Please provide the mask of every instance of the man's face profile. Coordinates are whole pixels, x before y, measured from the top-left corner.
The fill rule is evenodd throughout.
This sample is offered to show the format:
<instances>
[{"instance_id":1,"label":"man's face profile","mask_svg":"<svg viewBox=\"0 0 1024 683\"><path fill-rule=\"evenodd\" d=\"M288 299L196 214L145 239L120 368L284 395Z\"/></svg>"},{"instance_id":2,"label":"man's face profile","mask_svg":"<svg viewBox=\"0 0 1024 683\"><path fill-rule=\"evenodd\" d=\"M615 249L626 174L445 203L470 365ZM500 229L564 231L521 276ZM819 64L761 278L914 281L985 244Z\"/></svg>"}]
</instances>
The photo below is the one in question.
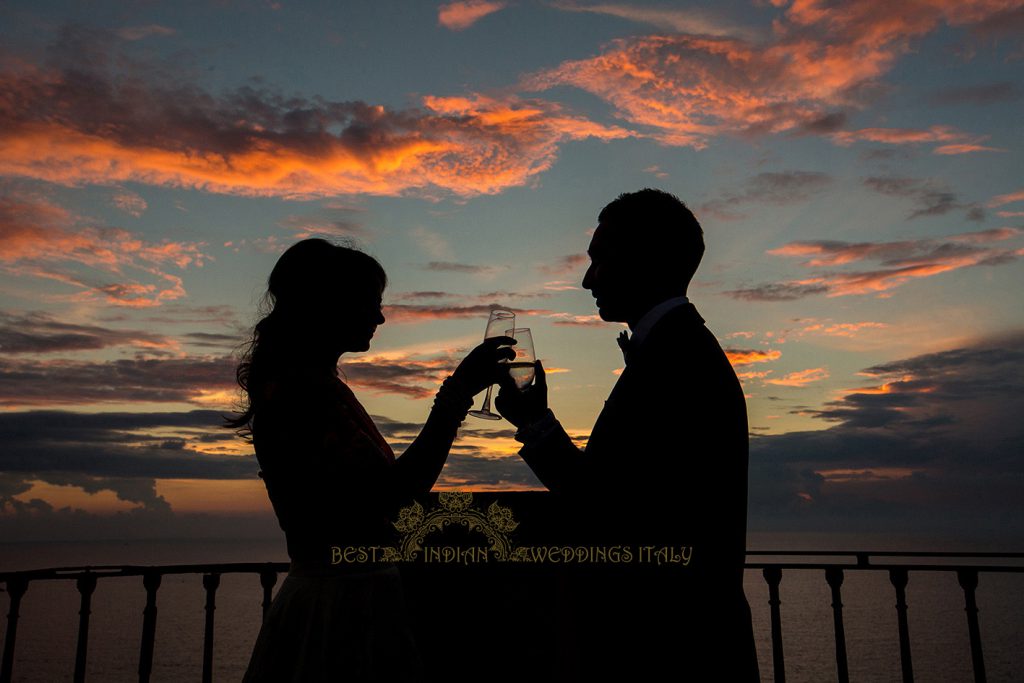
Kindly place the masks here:
<instances>
[{"instance_id":1,"label":"man's face profile","mask_svg":"<svg viewBox=\"0 0 1024 683\"><path fill-rule=\"evenodd\" d=\"M626 322L629 318L629 313L635 302L634 290L637 284L634 272L636 265L629 256L629 252L621 242L621 230L617 230L605 223L600 223L595 231L588 250L591 262L584 276L582 286L590 291L594 297L601 319L611 322Z\"/></svg>"}]
</instances>

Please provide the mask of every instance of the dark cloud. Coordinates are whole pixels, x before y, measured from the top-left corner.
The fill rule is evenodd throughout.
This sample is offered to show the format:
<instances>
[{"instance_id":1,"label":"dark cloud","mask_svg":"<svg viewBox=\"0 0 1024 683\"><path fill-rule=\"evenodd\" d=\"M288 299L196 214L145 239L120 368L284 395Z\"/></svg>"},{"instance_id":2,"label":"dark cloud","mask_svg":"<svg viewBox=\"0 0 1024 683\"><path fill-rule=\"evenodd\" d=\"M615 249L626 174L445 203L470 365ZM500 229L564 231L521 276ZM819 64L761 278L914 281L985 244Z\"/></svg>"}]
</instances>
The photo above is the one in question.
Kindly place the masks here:
<instances>
[{"instance_id":1,"label":"dark cloud","mask_svg":"<svg viewBox=\"0 0 1024 683\"><path fill-rule=\"evenodd\" d=\"M161 306L158 313L148 312L131 313L119 312L98 315L97 319L104 322L122 322L126 321L165 324L196 324L224 326L238 328L238 312L235 307L227 305L204 305L200 306L176 303L168 303Z\"/></svg>"},{"instance_id":2,"label":"dark cloud","mask_svg":"<svg viewBox=\"0 0 1024 683\"><path fill-rule=\"evenodd\" d=\"M281 221L280 225L294 232L293 239L303 239L314 236L327 237L362 237L367 235L367 230L362 223L348 216L351 211L360 211L349 209L334 209L325 211L325 215L309 216L297 215L289 216Z\"/></svg>"},{"instance_id":3,"label":"dark cloud","mask_svg":"<svg viewBox=\"0 0 1024 683\"><path fill-rule=\"evenodd\" d=\"M1000 11L988 16L970 28L972 35L979 39L988 40L1002 38L1007 36L1018 37L1024 34L1024 6Z\"/></svg>"},{"instance_id":4,"label":"dark cloud","mask_svg":"<svg viewBox=\"0 0 1024 683\"><path fill-rule=\"evenodd\" d=\"M774 283L768 283L755 286L728 290L723 293L734 298L751 301L790 301L813 295L826 293L830 290L826 284Z\"/></svg>"},{"instance_id":5,"label":"dark cloud","mask_svg":"<svg viewBox=\"0 0 1024 683\"><path fill-rule=\"evenodd\" d=\"M236 361L228 357L209 358L123 359L96 362L60 359L46 360L24 359L13 360L0 357L0 406L11 407L75 404L153 402L199 402L209 390L234 390Z\"/></svg>"},{"instance_id":6,"label":"dark cloud","mask_svg":"<svg viewBox=\"0 0 1024 683\"><path fill-rule=\"evenodd\" d=\"M400 301L431 299L437 299L456 298L460 295L443 291L413 291L409 292L403 292L391 295L392 299Z\"/></svg>"},{"instance_id":7,"label":"dark cloud","mask_svg":"<svg viewBox=\"0 0 1024 683\"><path fill-rule=\"evenodd\" d=\"M446 356L420 360L412 359L393 360L375 359L366 361L357 359L345 361L340 367L340 371L350 384L378 392L392 394L417 399L429 398L435 394L441 382L459 364L456 359Z\"/></svg>"},{"instance_id":8,"label":"dark cloud","mask_svg":"<svg viewBox=\"0 0 1024 683\"><path fill-rule=\"evenodd\" d=\"M976 203L963 203L959 201L957 195L939 181L897 177L870 177L863 180L866 186L882 194L911 199L917 207L908 215L909 219L927 216L943 215L955 210L965 209L967 218L971 220L984 220L984 209Z\"/></svg>"},{"instance_id":9,"label":"dark cloud","mask_svg":"<svg viewBox=\"0 0 1024 683\"><path fill-rule=\"evenodd\" d=\"M224 334L204 332L189 332L180 336L190 345L204 348L227 349L232 349L237 348L240 344L245 342L246 338L237 334Z\"/></svg>"},{"instance_id":10,"label":"dark cloud","mask_svg":"<svg viewBox=\"0 0 1024 683\"><path fill-rule=\"evenodd\" d=\"M797 130L798 134L807 135L805 134L821 135L835 132L842 129L848 121L848 115L844 112L833 112L814 119L808 120L802 123Z\"/></svg>"},{"instance_id":11,"label":"dark cloud","mask_svg":"<svg viewBox=\"0 0 1024 683\"><path fill-rule=\"evenodd\" d=\"M415 301L448 299L465 303L485 304L504 299L524 299L549 298L555 294L550 291L527 291L523 292L501 291L484 292L477 294L467 294L443 291L427 291L400 292L388 296L395 301Z\"/></svg>"},{"instance_id":12,"label":"dark cloud","mask_svg":"<svg viewBox=\"0 0 1024 683\"><path fill-rule=\"evenodd\" d=\"M450 486L484 488L528 488L544 490L543 486L526 463L520 457L492 457L468 455L463 455L457 458L449 459L438 482L438 486Z\"/></svg>"},{"instance_id":13,"label":"dark cloud","mask_svg":"<svg viewBox=\"0 0 1024 683\"><path fill-rule=\"evenodd\" d=\"M798 523L861 530L917 525L960 530L979 525L993 532L1006 522L1023 531L1024 509L1024 425L1018 417L1024 413L1024 332L1016 332L968 346L872 366L862 371L873 385L851 390L811 414L834 425L826 429L752 438L751 446L751 519L786 518Z\"/></svg>"},{"instance_id":14,"label":"dark cloud","mask_svg":"<svg viewBox=\"0 0 1024 683\"><path fill-rule=\"evenodd\" d=\"M185 413L75 413L63 411L32 411L0 414L0 440L5 446L0 452L0 509L19 517L40 512L53 515L52 506L40 500L24 502L13 497L29 490L33 480L57 486L76 486L91 494L107 490L114 492L118 499L138 504L149 512L170 513L170 505L156 493L155 479L162 478L206 479L255 478L256 462L250 457L204 453L193 448L193 444L239 438L232 434L223 435L221 413L198 410Z\"/></svg>"},{"instance_id":15,"label":"dark cloud","mask_svg":"<svg viewBox=\"0 0 1024 683\"><path fill-rule=\"evenodd\" d=\"M734 220L744 218L745 214L738 212L735 207L745 204L756 203L780 206L805 201L828 188L832 182L831 176L820 172L798 171L760 173L749 179L744 186L734 191L724 193L721 197L709 201L701 205L700 211L725 220Z\"/></svg>"},{"instance_id":16,"label":"dark cloud","mask_svg":"<svg viewBox=\"0 0 1024 683\"><path fill-rule=\"evenodd\" d=\"M67 352L72 351L94 350L118 346L133 346L147 348L166 348L174 345L173 341L164 336L139 330L126 330L106 328L93 325L82 325L59 321L51 314L41 311L31 311L20 313L0 310L0 352L7 354Z\"/></svg>"},{"instance_id":17,"label":"dark cloud","mask_svg":"<svg viewBox=\"0 0 1024 683\"><path fill-rule=\"evenodd\" d=\"M453 262L432 261L423 266L424 270L439 272L451 272L473 274L487 274L492 273L500 269L498 266L488 266L476 265Z\"/></svg>"},{"instance_id":18,"label":"dark cloud","mask_svg":"<svg viewBox=\"0 0 1024 683\"><path fill-rule=\"evenodd\" d=\"M967 104L982 105L1018 101L1024 93L1017 84L1010 82L999 82L994 83L966 86L939 88L927 98L930 103L944 105Z\"/></svg>"}]
</instances>

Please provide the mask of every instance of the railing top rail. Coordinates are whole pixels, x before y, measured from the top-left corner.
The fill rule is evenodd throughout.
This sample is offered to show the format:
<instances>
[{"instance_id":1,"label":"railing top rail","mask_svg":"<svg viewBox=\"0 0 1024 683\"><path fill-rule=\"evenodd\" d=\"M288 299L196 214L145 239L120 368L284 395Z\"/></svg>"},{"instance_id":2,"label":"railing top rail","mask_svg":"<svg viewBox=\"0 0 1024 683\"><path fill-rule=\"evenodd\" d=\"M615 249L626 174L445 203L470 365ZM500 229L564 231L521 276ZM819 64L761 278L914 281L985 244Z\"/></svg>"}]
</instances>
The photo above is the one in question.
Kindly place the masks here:
<instances>
[{"instance_id":1,"label":"railing top rail","mask_svg":"<svg viewBox=\"0 0 1024 683\"><path fill-rule=\"evenodd\" d=\"M745 563L745 569L763 569L767 568L788 569L815 569L819 570L836 569L844 569L860 571L886 571L896 569L900 569L908 571L948 571L973 570L981 573L985 572L1004 573L1024 573L1024 565L988 565L966 564L854 564L814 563L810 562L804 563L795 562L791 563Z\"/></svg>"},{"instance_id":2,"label":"railing top rail","mask_svg":"<svg viewBox=\"0 0 1024 683\"><path fill-rule=\"evenodd\" d=\"M98 577L138 576L149 573L172 574L201 573L257 573L269 570L280 572L288 571L290 562L250 562L248 563L223 563L164 565L90 565L0 572L0 582L14 577L33 580L48 579L75 578L83 573L90 573Z\"/></svg>"},{"instance_id":3,"label":"railing top rail","mask_svg":"<svg viewBox=\"0 0 1024 683\"><path fill-rule=\"evenodd\" d=\"M848 556L854 557L863 556L894 557L939 557L992 558L1008 559L1015 558L1024 558L1024 552L954 552L940 551L936 552L928 551L872 551L850 550L747 550L745 555L778 556Z\"/></svg>"},{"instance_id":4,"label":"railing top rail","mask_svg":"<svg viewBox=\"0 0 1024 683\"><path fill-rule=\"evenodd\" d=\"M841 551L747 550L747 555L764 557L851 558L856 562L787 561L746 561L745 569L822 569L881 570L902 569L916 571L944 571L975 570L981 572L997 572L1024 573L1024 564L937 563L933 562L907 563L870 563L871 558L973 559L977 560L994 559L1011 560L1024 558L1024 553L984 552L980 553L962 552L883 551L873 552L840 550ZM0 572L0 583L14 579L34 580L71 579L87 573L100 578L137 576L154 573L164 575L202 573L258 573L268 571L283 573L289 570L290 562L245 562L168 565L85 565Z\"/></svg>"}]
</instances>

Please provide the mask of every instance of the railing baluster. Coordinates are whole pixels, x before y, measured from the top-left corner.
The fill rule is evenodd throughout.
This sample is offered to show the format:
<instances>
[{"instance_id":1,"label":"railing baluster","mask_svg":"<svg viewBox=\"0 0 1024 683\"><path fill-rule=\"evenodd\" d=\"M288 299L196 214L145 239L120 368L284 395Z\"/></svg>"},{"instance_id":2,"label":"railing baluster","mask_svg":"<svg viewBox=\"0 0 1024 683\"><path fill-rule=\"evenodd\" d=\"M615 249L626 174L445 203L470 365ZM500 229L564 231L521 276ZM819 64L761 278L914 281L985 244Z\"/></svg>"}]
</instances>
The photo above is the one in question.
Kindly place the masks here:
<instances>
[{"instance_id":1,"label":"railing baluster","mask_svg":"<svg viewBox=\"0 0 1024 683\"><path fill-rule=\"evenodd\" d=\"M896 607L898 618L898 622L902 679L904 683L913 683L914 679L911 654L906 596L905 589L908 583L908 572L906 568L889 569L890 580L896 591L897 602Z\"/></svg>"},{"instance_id":2,"label":"railing baluster","mask_svg":"<svg viewBox=\"0 0 1024 683\"><path fill-rule=\"evenodd\" d=\"M158 572L148 572L143 575L143 583L147 593L147 601L144 610L143 628L138 672L140 683L148 683L152 670L157 612L156 598L158 589L161 583L162 575Z\"/></svg>"},{"instance_id":3,"label":"railing baluster","mask_svg":"<svg viewBox=\"0 0 1024 683\"><path fill-rule=\"evenodd\" d=\"M263 600L262 604L263 612L262 611L264 621L266 618L272 603L272 590L277 580L277 572L269 569L260 573L261 584L263 588Z\"/></svg>"},{"instance_id":4,"label":"railing baluster","mask_svg":"<svg viewBox=\"0 0 1024 683\"><path fill-rule=\"evenodd\" d=\"M841 597L841 587L844 577L842 569L837 567L826 568L825 574L827 582L831 588L836 652L837 673L839 683L849 683L849 677L846 646Z\"/></svg>"},{"instance_id":5,"label":"railing baluster","mask_svg":"<svg viewBox=\"0 0 1024 683\"><path fill-rule=\"evenodd\" d=\"M967 616L975 683L985 683L986 677L983 655L975 592L978 582L978 573L976 569L958 569L957 574L959 583L964 591L966 604L965 609Z\"/></svg>"},{"instance_id":6,"label":"railing baluster","mask_svg":"<svg viewBox=\"0 0 1024 683\"><path fill-rule=\"evenodd\" d=\"M12 677L14 654L19 613L20 602L28 587L28 581L20 577L6 580L6 587L10 597L7 629L5 639L2 663L0 667L0 683L11 683Z\"/></svg>"},{"instance_id":7,"label":"railing baluster","mask_svg":"<svg viewBox=\"0 0 1024 683\"><path fill-rule=\"evenodd\" d=\"M771 624L774 678L775 683L785 683L785 668L781 627L781 620L779 586L782 576L782 570L777 567L765 567L762 572L769 588L769 603L771 610Z\"/></svg>"},{"instance_id":8,"label":"railing baluster","mask_svg":"<svg viewBox=\"0 0 1024 683\"><path fill-rule=\"evenodd\" d=\"M96 576L88 571L77 578L76 585L81 596L79 613L80 617L74 674L74 683L84 683L85 677L88 643L89 623L91 611L91 597L97 582Z\"/></svg>"},{"instance_id":9,"label":"railing baluster","mask_svg":"<svg viewBox=\"0 0 1024 683\"><path fill-rule=\"evenodd\" d=\"M212 683L213 646L214 634L214 622L215 600L216 591L219 585L220 573L211 573L203 575L203 585L206 590L206 602L205 609L206 613L204 642L202 683Z\"/></svg>"}]
</instances>

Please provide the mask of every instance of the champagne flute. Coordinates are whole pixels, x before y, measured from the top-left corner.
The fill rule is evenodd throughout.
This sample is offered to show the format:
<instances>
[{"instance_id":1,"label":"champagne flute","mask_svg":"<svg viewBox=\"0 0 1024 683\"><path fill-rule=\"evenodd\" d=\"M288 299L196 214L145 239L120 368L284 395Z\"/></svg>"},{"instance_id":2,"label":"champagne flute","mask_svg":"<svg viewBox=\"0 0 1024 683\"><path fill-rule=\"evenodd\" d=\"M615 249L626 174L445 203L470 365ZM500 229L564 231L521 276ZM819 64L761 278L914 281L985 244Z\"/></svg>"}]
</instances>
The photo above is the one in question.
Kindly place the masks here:
<instances>
[{"instance_id":1,"label":"champagne flute","mask_svg":"<svg viewBox=\"0 0 1024 683\"><path fill-rule=\"evenodd\" d=\"M509 373L518 389L522 390L533 382L535 375L535 366L536 356L530 328L515 328L506 330L505 335L517 339L515 348L516 356L509 363L510 368Z\"/></svg>"},{"instance_id":2,"label":"champagne flute","mask_svg":"<svg viewBox=\"0 0 1024 683\"><path fill-rule=\"evenodd\" d=\"M484 339L505 336L505 331L510 327L514 328L515 322L515 315L512 310L501 307L494 307L491 311L485 332ZM501 415L491 412L490 407L492 386L488 386L483 405L480 410L471 410L468 414L479 418L491 420L502 420Z\"/></svg>"}]
</instances>

